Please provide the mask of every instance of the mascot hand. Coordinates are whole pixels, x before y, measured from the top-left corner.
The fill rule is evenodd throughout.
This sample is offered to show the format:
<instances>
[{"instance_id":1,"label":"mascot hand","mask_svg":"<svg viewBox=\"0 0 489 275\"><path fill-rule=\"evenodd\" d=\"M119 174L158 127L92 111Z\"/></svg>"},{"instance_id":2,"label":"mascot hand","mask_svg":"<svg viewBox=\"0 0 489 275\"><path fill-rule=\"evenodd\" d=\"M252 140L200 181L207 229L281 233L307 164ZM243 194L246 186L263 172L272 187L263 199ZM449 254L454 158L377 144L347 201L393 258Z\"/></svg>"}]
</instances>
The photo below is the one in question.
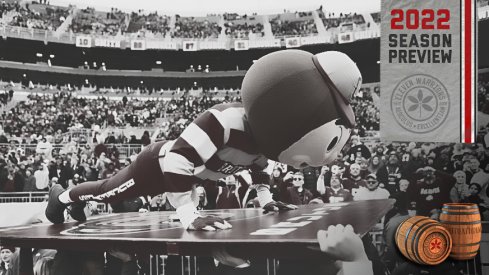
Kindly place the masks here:
<instances>
[{"instance_id":1,"label":"mascot hand","mask_svg":"<svg viewBox=\"0 0 489 275\"><path fill-rule=\"evenodd\" d=\"M191 224L189 228L191 230L197 230L214 231L217 229L228 229L232 228L231 224L230 224L223 219L219 217L215 216L205 216L203 217L197 217Z\"/></svg>"},{"instance_id":2,"label":"mascot hand","mask_svg":"<svg viewBox=\"0 0 489 275\"><path fill-rule=\"evenodd\" d=\"M269 212L274 212L282 210L293 210L298 208L297 206L292 204L288 204L278 201L272 201L268 203L263 207L264 211L265 214Z\"/></svg>"},{"instance_id":3,"label":"mascot hand","mask_svg":"<svg viewBox=\"0 0 489 275\"><path fill-rule=\"evenodd\" d=\"M368 261L362 241L359 236L355 234L351 225L344 226L340 224L336 225L330 225L327 231L323 230L318 230L317 236L321 251L323 251L331 257L338 260L345 261Z\"/></svg>"}]
</instances>

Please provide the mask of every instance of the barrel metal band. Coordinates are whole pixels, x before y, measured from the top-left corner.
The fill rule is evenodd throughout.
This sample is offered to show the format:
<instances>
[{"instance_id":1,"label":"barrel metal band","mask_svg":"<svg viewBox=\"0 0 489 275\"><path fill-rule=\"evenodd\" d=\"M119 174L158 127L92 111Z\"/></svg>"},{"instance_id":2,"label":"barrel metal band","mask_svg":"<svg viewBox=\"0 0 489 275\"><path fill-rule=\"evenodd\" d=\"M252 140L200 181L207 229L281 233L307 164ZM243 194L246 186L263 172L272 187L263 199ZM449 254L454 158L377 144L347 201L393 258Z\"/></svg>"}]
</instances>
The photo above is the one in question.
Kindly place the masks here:
<instances>
[{"instance_id":1,"label":"barrel metal band","mask_svg":"<svg viewBox=\"0 0 489 275\"><path fill-rule=\"evenodd\" d=\"M424 224L418 228L418 231L416 232L416 236L414 240L413 241L412 246L414 252L414 244L419 242L419 240L422 234L427 230L428 230L430 225L436 225L436 222L432 221L427 222L429 223ZM421 262L419 263L424 263L424 260L423 262L419 256L418 258L418 253L415 253L416 257ZM415 251L417 252L417 250Z\"/></svg>"},{"instance_id":2,"label":"barrel metal band","mask_svg":"<svg viewBox=\"0 0 489 275\"><path fill-rule=\"evenodd\" d=\"M461 253L454 252L452 251L451 255L464 255L477 254L478 251L470 252L459 252Z\"/></svg>"},{"instance_id":3,"label":"barrel metal band","mask_svg":"<svg viewBox=\"0 0 489 275\"><path fill-rule=\"evenodd\" d=\"M480 212L479 211L469 212L448 212L444 210L442 210L442 214L453 215L471 215L480 214Z\"/></svg>"},{"instance_id":4,"label":"barrel metal band","mask_svg":"<svg viewBox=\"0 0 489 275\"><path fill-rule=\"evenodd\" d=\"M458 210L469 209L478 209L478 206L476 205L459 206L447 206L445 205L441 208L446 209L454 209Z\"/></svg>"},{"instance_id":5,"label":"barrel metal band","mask_svg":"<svg viewBox=\"0 0 489 275\"><path fill-rule=\"evenodd\" d=\"M425 217L423 217L416 221L415 223L411 224L410 228L407 231L405 237L405 243L404 247L409 257L410 255L408 248L408 237L410 233L410 232L414 226L415 225L422 221L427 220L429 219Z\"/></svg>"},{"instance_id":6,"label":"barrel metal band","mask_svg":"<svg viewBox=\"0 0 489 275\"><path fill-rule=\"evenodd\" d=\"M445 221L441 221L439 222L445 224L458 225L462 225L475 224L479 224L481 223L480 219L479 221L467 222L455 222Z\"/></svg>"}]
</instances>

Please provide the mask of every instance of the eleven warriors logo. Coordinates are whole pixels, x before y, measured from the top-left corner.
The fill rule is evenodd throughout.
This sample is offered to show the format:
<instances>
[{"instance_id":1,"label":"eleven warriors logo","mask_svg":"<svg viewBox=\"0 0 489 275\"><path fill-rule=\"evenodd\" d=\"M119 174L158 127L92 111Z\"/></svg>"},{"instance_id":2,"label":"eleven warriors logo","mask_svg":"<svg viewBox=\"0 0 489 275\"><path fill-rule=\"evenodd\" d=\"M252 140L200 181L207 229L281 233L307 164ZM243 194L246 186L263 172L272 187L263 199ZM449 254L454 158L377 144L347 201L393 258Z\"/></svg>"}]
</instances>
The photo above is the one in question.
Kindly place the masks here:
<instances>
[{"instance_id":1,"label":"eleven warriors logo","mask_svg":"<svg viewBox=\"0 0 489 275\"><path fill-rule=\"evenodd\" d=\"M450 103L448 91L445 87L439 80L432 76L423 74L417 74L405 78L397 84L392 94L391 101L391 109L398 124L403 128L410 132L420 134L431 132L441 126L445 121L449 113Z\"/></svg>"}]
</instances>

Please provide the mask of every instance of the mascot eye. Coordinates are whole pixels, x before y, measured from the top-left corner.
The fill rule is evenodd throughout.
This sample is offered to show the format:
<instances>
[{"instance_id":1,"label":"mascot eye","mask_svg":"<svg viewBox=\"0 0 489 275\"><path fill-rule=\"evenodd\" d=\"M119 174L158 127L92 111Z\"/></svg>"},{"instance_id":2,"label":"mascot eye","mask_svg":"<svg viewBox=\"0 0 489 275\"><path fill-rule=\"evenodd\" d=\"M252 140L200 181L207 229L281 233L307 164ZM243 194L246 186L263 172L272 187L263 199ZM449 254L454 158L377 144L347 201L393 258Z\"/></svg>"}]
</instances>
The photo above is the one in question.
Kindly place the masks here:
<instances>
[{"instance_id":1,"label":"mascot eye","mask_svg":"<svg viewBox=\"0 0 489 275\"><path fill-rule=\"evenodd\" d=\"M338 136L335 136L328 146L327 149L327 151L329 151L335 147L338 142L339 139Z\"/></svg>"},{"instance_id":2,"label":"mascot eye","mask_svg":"<svg viewBox=\"0 0 489 275\"><path fill-rule=\"evenodd\" d=\"M346 123L345 123L344 119L340 118L341 119L337 119L335 122L335 125L341 125L346 127Z\"/></svg>"}]
</instances>

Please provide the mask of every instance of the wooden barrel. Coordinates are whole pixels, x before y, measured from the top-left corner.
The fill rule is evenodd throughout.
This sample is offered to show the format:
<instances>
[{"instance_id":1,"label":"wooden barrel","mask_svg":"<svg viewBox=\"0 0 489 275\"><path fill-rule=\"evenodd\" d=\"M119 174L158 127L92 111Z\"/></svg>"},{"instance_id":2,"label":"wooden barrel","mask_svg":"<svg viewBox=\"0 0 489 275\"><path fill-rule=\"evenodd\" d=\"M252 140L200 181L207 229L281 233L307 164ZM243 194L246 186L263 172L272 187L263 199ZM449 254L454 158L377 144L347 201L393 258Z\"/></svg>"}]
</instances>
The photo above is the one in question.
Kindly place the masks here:
<instances>
[{"instance_id":1,"label":"wooden barrel","mask_svg":"<svg viewBox=\"0 0 489 275\"><path fill-rule=\"evenodd\" d=\"M407 219L398 226L395 237L396 245L402 254L409 259L419 264L430 265L435 265L441 263L449 256L452 244L451 237L449 233L441 224L434 220L421 216L415 216Z\"/></svg>"},{"instance_id":2,"label":"wooden barrel","mask_svg":"<svg viewBox=\"0 0 489 275\"><path fill-rule=\"evenodd\" d=\"M440 222L451 234L453 242L453 246L450 257L459 260L466 260L474 258L479 250L482 228L480 215L478 206L476 204L464 203L447 203L443 205L440 217Z\"/></svg>"}]
</instances>

